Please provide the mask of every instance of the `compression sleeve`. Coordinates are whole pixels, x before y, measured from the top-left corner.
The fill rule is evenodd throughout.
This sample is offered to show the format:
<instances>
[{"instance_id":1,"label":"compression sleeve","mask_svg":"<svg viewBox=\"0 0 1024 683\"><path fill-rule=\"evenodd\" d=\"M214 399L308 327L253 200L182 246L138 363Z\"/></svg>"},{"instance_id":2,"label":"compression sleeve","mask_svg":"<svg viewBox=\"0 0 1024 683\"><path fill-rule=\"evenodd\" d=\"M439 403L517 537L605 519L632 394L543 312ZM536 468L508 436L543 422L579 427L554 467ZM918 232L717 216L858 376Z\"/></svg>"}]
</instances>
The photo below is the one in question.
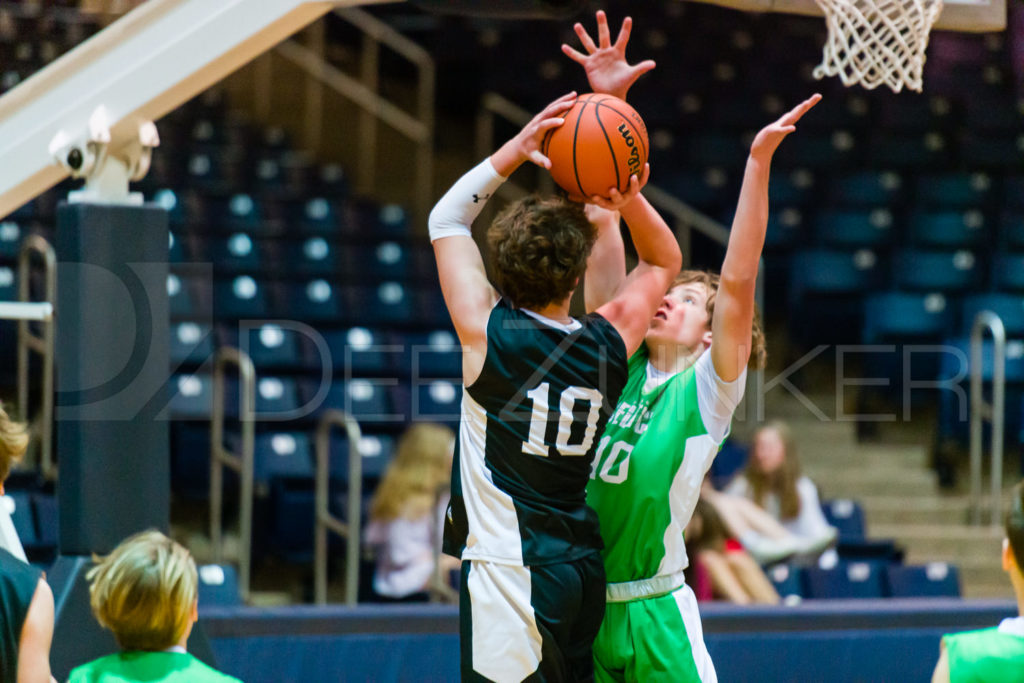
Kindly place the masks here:
<instances>
[{"instance_id":1,"label":"compression sleeve","mask_svg":"<svg viewBox=\"0 0 1024 683\"><path fill-rule=\"evenodd\" d=\"M447 237L459 235L471 236L470 226L483 208L487 201L506 179L497 172L488 158L462 176L437 203L430 213L428 226L431 242Z\"/></svg>"}]
</instances>

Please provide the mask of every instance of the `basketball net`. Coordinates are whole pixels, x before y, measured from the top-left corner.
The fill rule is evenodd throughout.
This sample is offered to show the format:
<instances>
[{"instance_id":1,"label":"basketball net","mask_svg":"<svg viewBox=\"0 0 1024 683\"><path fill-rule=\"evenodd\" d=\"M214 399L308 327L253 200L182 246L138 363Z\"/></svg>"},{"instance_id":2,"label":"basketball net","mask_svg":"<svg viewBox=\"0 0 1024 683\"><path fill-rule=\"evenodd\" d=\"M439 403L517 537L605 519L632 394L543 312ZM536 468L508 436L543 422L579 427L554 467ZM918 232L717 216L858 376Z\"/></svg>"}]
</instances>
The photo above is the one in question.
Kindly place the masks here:
<instances>
[{"instance_id":1,"label":"basketball net","mask_svg":"<svg viewBox=\"0 0 1024 683\"><path fill-rule=\"evenodd\" d=\"M919 93L922 89L922 74L929 34L943 7L943 0L815 0L824 12L829 35L823 50L823 61L813 71L815 79L838 75L846 87L859 83L867 89L874 89L883 83L895 92L900 92L904 86Z\"/></svg>"}]
</instances>

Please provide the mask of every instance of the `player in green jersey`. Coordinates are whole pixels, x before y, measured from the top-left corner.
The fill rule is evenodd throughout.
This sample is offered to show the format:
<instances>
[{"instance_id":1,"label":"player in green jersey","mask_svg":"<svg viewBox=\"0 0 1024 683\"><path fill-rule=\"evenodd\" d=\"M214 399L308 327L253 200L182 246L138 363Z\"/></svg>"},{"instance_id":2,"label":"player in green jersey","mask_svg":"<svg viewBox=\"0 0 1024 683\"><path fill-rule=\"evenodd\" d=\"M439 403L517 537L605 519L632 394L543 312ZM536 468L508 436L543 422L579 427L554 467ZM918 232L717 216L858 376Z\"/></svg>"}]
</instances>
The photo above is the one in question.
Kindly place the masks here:
<instances>
[{"instance_id":1,"label":"player in green jersey","mask_svg":"<svg viewBox=\"0 0 1024 683\"><path fill-rule=\"evenodd\" d=\"M998 627L944 636L941 642L940 656L932 678L932 683L956 683L1024 680L1024 480L1014 487L1010 509L1005 519L1005 535L1002 547L1002 566L1009 576L1016 596L1019 617L1004 619Z\"/></svg>"},{"instance_id":2,"label":"player in green jersey","mask_svg":"<svg viewBox=\"0 0 1024 683\"><path fill-rule=\"evenodd\" d=\"M682 578L688 562L682 534L696 504L704 475L728 432L732 416L742 396L748 364L763 364L763 340L755 328L755 284L767 225L769 166L775 150L803 115L821 99L816 94L758 133L752 144L721 275L687 270L674 281L650 324L644 345L629 358L627 383L599 441L588 491L588 503L597 511L605 544L604 557L607 582L605 619L594 645L596 681L716 681L715 670L703 642L695 597ZM563 51L584 67L593 90L623 96L632 82L625 59L623 34L612 46L604 13L598 13L598 45L578 23L575 28L588 55L563 45ZM591 253L585 287L587 308L592 310L614 295L626 280L623 245L615 212L604 213L597 243Z\"/></svg>"}]
</instances>

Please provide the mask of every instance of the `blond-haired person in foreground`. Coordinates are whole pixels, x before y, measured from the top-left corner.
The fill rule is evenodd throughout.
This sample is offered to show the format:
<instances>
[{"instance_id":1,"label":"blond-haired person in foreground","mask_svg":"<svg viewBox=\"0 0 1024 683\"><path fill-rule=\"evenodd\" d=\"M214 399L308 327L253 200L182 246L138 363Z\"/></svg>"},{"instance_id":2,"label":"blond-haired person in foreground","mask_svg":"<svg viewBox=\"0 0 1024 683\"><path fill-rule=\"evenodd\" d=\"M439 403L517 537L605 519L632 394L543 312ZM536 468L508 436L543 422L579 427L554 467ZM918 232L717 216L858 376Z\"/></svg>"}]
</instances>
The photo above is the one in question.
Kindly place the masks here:
<instances>
[{"instance_id":1,"label":"blond-haired person in foreground","mask_svg":"<svg viewBox=\"0 0 1024 683\"><path fill-rule=\"evenodd\" d=\"M54 626L54 601L52 592L39 570L24 562L4 548L0 548L0 681L30 683L51 681L49 655ZM24 426L11 420L0 404L0 497L4 494L4 484L13 463L23 456L29 441Z\"/></svg>"},{"instance_id":2,"label":"blond-haired person in foreground","mask_svg":"<svg viewBox=\"0 0 1024 683\"><path fill-rule=\"evenodd\" d=\"M198 576L196 566L188 550L158 531L150 530L130 536L89 571L91 606L94 615L102 626L111 630L123 652L100 658L73 670L69 683L109 683L135 681L157 681L209 683L238 682L235 678L219 673L186 652L186 644L197 617Z\"/></svg>"}]
</instances>

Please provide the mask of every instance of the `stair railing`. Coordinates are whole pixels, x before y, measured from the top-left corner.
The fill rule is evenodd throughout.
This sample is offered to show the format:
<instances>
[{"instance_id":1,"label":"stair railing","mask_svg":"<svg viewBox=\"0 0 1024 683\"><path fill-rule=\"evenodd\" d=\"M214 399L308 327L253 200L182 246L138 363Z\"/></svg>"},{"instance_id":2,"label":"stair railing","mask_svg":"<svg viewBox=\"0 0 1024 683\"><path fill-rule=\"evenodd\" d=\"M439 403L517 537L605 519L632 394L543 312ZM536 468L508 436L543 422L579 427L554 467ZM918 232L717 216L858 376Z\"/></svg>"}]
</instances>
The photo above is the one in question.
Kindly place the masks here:
<instances>
[{"instance_id":1,"label":"stair railing","mask_svg":"<svg viewBox=\"0 0 1024 683\"><path fill-rule=\"evenodd\" d=\"M316 465L315 544L314 572L315 576L315 603L322 605L327 603L328 543L328 530L346 538L345 604L352 606L357 604L359 571L362 485L362 457L360 449L361 431L358 422L346 412L333 409L325 412L320 421L316 434ZM343 521L331 514L329 503L330 481L330 438L334 426L345 429L348 446L348 469L347 520Z\"/></svg>"},{"instance_id":2,"label":"stair railing","mask_svg":"<svg viewBox=\"0 0 1024 683\"><path fill-rule=\"evenodd\" d=\"M1006 335L1004 324L998 315L990 311L980 311L972 324L970 343L971 358L970 367L970 466L971 475L970 496L970 517L972 524L979 525L982 520L981 504L983 444L983 422L991 423L991 505L990 524L994 527L1001 527L1002 503L1001 499L1003 459L1004 450ZM992 401L988 403L983 396L983 335L987 329L991 333L993 340Z\"/></svg>"}]
</instances>

